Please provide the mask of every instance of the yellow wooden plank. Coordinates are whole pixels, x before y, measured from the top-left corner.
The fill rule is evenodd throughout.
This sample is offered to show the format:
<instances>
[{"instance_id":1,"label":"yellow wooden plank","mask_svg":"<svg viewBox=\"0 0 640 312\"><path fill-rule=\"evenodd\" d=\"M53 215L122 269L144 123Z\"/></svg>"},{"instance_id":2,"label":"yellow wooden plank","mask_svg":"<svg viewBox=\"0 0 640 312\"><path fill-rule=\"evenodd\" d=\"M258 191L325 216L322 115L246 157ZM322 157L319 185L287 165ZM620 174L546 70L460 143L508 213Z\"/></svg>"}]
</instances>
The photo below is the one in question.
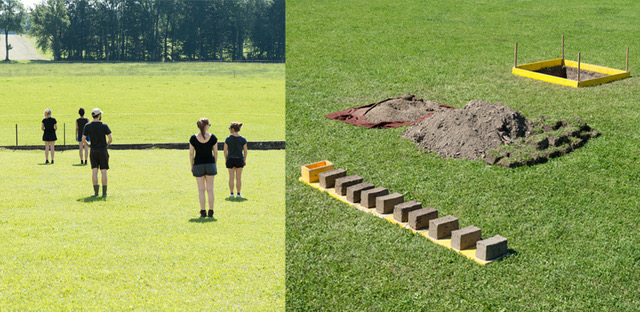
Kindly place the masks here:
<instances>
[{"instance_id":1,"label":"yellow wooden plank","mask_svg":"<svg viewBox=\"0 0 640 312\"><path fill-rule=\"evenodd\" d=\"M578 85L576 81L545 74L539 73L518 68L513 68L512 73L523 77L530 78L546 82L577 88Z\"/></svg>"},{"instance_id":2,"label":"yellow wooden plank","mask_svg":"<svg viewBox=\"0 0 640 312\"><path fill-rule=\"evenodd\" d=\"M608 75L615 75L619 74L628 73L627 71L621 70L606 67L597 65L589 64L581 62L580 65L581 70L585 70L589 71L596 72ZM577 62L568 60L565 60L565 65L569 67L576 68L577 68L578 64Z\"/></svg>"},{"instance_id":3,"label":"yellow wooden plank","mask_svg":"<svg viewBox=\"0 0 640 312\"><path fill-rule=\"evenodd\" d=\"M555 59L537 62L518 65L516 68L532 71L536 71L541 69L544 68L550 67L561 66L562 64L562 60L560 57L559 59Z\"/></svg>"},{"instance_id":4,"label":"yellow wooden plank","mask_svg":"<svg viewBox=\"0 0 640 312\"><path fill-rule=\"evenodd\" d=\"M579 82L579 87L584 87L602 84L617 80L623 79L629 77L631 73L627 72L623 72L623 73L615 75L607 76L599 78L582 81Z\"/></svg>"}]
</instances>

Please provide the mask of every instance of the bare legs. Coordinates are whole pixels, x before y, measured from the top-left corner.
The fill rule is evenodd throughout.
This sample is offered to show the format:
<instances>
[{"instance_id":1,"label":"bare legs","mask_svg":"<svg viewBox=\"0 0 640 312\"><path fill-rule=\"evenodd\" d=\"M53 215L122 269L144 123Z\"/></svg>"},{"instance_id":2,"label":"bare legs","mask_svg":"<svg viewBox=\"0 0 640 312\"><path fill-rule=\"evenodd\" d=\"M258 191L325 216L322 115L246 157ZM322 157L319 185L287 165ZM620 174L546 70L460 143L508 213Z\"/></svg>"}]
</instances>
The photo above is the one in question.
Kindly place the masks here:
<instances>
[{"instance_id":1,"label":"bare legs","mask_svg":"<svg viewBox=\"0 0 640 312\"><path fill-rule=\"evenodd\" d=\"M208 207L211 212L214 206L214 195L213 191L214 181L214 176L205 175L205 176L196 178L198 186L199 195L199 199L201 211L205 210L205 201L206 203L205 195L206 191L208 198Z\"/></svg>"},{"instance_id":2,"label":"bare legs","mask_svg":"<svg viewBox=\"0 0 640 312\"><path fill-rule=\"evenodd\" d=\"M88 160L88 147L86 146L81 142L79 142L79 154L81 161L82 164L83 162ZM83 149L84 151L84 159L83 156Z\"/></svg>"},{"instance_id":3,"label":"bare legs","mask_svg":"<svg viewBox=\"0 0 640 312\"><path fill-rule=\"evenodd\" d=\"M54 160L55 148L55 141L45 141L45 155L47 163L49 160L49 151L51 154L51 160L52 164Z\"/></svg>"},{"instance_id":4,"label":"bare legs","mask_svg":"<svg viewBox=\"0 0 640 312\"><path fill-rule=\"evenodd\" d=\"M241 185L242 187L241 177L243 168L230 168L228 169L229 173L229 185L230 193L233 194L234 188L234 181L235 183L235 188L238 194L242 193L241 192Z\"/></svg>"}]
</instances>

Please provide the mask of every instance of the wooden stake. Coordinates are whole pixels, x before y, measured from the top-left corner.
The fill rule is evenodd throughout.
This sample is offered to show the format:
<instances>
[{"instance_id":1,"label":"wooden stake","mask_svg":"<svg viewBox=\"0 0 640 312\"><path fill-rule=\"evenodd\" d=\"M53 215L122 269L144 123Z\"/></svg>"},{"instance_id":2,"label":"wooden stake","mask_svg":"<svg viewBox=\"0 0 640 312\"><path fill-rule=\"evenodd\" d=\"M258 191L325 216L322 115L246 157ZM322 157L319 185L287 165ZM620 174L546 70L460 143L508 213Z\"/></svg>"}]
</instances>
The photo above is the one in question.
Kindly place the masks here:
<instances>
[{"instance_id":1,"label":"wooden stake","mask_svg":"<svg viewBox=\"0 0 640 312\"><path fill-rule=\"evenodd\" d=\"M579 51L578 59L577 76L577 81L580 82L580 68L581 58L581 54Z\"/></svg>"},{"instance_id":2,"label":"wooden stake","mask_svg":"<svg viewBox=\"0 0 640 312\"><path fill-rule=\"evenodd\" d=\"M519 43L515 42L515 46L514 61L514 68L518 67L517 66L517 56L518 44Z\"/></svg>"},{"instance_id":3,"label":"wooden stake","mask_svg":"<svg viewBox=\"0 0 640 312\"><path fill-rule=\"evenodd\" d=\"M18 126L16 123L15 127L16 131L16 146L18 146Z\"/></svg>"},{"instance_id":4,"label":"wooden stake","mask_svg":"<svg viewBox=\"0 0 640 312\"><path fill-rule=\"evenodd\" d=\"M627 47L626 52L626 66L625 71L627 71L628 73L629 69L628 67L629 63L629 47Z\"/></svg>"},{"instance_id":5,"label":"wooden stake","mask_svg":"<svg viewBox=\"0 0 640 312\"><path fill-rule=\"evenodd\" d=\"M562 58L561 65L565 66L564 65L564 35L562 35L562 53L561 60Z\"/></svg>"}]
</instances>

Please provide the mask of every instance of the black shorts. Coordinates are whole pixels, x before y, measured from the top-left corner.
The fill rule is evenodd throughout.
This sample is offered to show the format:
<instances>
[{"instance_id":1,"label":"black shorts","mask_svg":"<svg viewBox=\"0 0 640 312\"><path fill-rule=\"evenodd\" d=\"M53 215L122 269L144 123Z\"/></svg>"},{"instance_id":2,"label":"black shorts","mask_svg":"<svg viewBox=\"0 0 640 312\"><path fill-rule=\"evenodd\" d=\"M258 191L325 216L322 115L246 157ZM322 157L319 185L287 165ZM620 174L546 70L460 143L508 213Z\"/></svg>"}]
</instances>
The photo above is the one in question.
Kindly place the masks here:
<instances>
[{"instance_id":1,"label":"black shorts","mask_svg":"<svg viewBox=\"0 0 640 312\"><path fill-rule=\"evenodd\" d=\"M109 169L109 165L108 163L109 159L109 155L107 151L95 150L91 150L90 155L91 168L98 168L98 166L100 170L105 170Z\"/></svg>"},{"instance_id":2,"label":"black shorts","mask_svg":"<svg viewBox=\"0 0 640 312\"><path fill-rule=\"evenodd\" d=\"M226 161L226 166L228 169L237 168L242 168L245 166L244 159L240 158L228 158Z\"/></svg>"},{"instance_id":3,"label":"black shorts","mask_svg":"<svg viewBox=\"0 0 640 312\"><path fill-rule=\"evenodd\" d=\"M194 165L193 168L193 175L194 177L213 176L217 175L217 168L215 163L205 163L207 164L202 164Z\"/></svg>"}]
</instances>

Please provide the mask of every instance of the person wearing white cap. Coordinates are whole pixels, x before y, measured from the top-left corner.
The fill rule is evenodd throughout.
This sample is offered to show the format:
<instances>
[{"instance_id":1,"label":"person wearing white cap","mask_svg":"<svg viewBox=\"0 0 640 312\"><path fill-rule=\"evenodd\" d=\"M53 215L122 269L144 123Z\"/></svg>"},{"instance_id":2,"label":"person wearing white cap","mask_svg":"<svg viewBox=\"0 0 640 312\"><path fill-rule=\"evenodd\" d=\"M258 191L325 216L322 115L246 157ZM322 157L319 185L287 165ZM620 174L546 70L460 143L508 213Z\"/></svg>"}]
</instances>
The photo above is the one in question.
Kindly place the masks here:
<instances>
[{"instance_id":1,"label":"person wearing white cap","mask_svg":"<svg viewBox=\"0 0 640 312\"><path fill-rule=\"evenodd\" d=\"M91 163L92 173L92 180L95 194L93 196L98 196L99 191L98 174L98 170L100 170L103 189L103 197L107 197L107 171L109 168L109 156L107 148L113 141L111 134L111 131L107 124L101 123L102 114L103 112L98 108L94 108L92 112L93 121L85 125L83 130L82 143L87 145L87 137L90 137L90 155L89 159Z\"/></svg>"}]
</instances>

